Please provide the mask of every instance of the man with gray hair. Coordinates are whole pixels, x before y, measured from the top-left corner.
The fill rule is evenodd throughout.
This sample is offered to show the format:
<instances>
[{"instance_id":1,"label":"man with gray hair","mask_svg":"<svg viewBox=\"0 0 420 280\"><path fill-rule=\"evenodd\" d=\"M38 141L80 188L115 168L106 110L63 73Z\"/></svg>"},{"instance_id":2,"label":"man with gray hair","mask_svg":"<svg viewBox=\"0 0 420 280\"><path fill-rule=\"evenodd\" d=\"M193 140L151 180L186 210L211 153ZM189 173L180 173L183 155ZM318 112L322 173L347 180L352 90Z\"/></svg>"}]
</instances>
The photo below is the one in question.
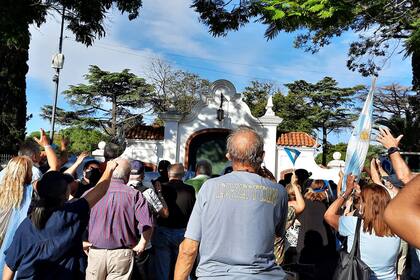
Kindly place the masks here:
<instances>
[{"instance_id":1,"label":"man with gray hair","mask_svg":"<svg viewBox=\"0 0 420 280\"><path fill-rule=\"evenodd\" d=\"M194 187L196 193L198 193L201 187L206 180L209 179L212 174L212 167L210 163L206 160L201 160L197 162L195 173L196 171L196 176L186 181L185 183Z\"/></svg>"},{"instance_id":2,"label":"man with gray hair","mask_svg":"<svg viewBox=\"0 0 420 280\"><path fill-rule=\"evenodd\" d=\"M278 184L262 177L257 174L264 157L264 142L261 136L254 130L248 127L240 127L228 136L227 145L227 158L232 161L233 172L217 178L207 180L203 185L199 193L185 233L185 239L180 246L174 280L186 280L192 269L196 257L199 251L199 262L196 272L198 278L263 280L268 279L286 279L286 275L281 268L275 264L274 251L274 236L283 236L285 232L285 224L287 212L287 194L284 188Z\"/></svg>"},{"instance_id":3,"label":"man with gray hair","mask_svg":"<svg viewBox=\"0 0 420 280\"><path fill-rule=\"evenodd\" d=\"M193 187L183 183L182 179L184 175L184 168L182 164L177 163L170 166L168 170L169 181L162 184L162 195L167 204L169 215L167 218L159 217L157 221L157 226L153 236L152 243L154 250L154 257L152 261L154 263L155 275L157 280L161 280L173 279L174 268L178 252L179 245L184 238L185 230L195 202L195 191Z\"/></svg>"},{"instance_id":4,"label":"man with gray hair","mask_svg":"<svg viewBox=\"0 0 420 280\"><path fill-rule=\"evenodd\" d=\"M153 224L151 215L146 201L140 192L126 185L129 179L131 168L129 160L117 160L118 166L114 171L110 185L106 194L91 210L89 224L89 241L92 245L88 254L88 266L86 272L86 279L131 279L131 275L133 268L134 258L134 254L141 254L145 249L147 243L151 237Z\"/></svg>"}]
</instances>

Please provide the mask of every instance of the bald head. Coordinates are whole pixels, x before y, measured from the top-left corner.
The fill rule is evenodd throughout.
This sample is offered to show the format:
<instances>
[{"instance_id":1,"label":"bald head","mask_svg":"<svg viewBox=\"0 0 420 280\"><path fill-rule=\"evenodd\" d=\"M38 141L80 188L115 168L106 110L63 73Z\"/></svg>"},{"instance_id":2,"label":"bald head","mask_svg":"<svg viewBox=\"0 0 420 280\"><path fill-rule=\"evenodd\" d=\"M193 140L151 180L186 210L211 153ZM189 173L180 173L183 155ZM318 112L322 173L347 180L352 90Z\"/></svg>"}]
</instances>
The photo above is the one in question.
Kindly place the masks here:
<instances>
[{"instance_id":1,"label":"bald head","mask_svg":"<svg viewBox=\"0 0 420 280\"><path fill-rule=\"evenodd\" d=\"M170 166L168 169L169 180L182 180L182 179L184 175L184 166L180 163L176 163L171 165Z\"/></svg>"},{"instance_id":2,"label":"bald head","mask_svg":"<svg viewBox=\"0 0 420 280\"><path fill-rule=\"evenodd\" d=\"M112 178L117 179L121 179L125 181L126 182L128 182L131 170L131 165L129 161L124 159L119 159L115 161L117 161L118 165L114 171L112 177Z\"/></svg>"},{"instance_id":3,"label":"bald head","mask_svg":"<svg viewBox=\"0 0 420 280\"><path fill-rule=\"evenodd\" d=\"M229 159L234 163L239 163L248 165L256 168L260 167L263 160L264 152L264 142L262 137L253 129L249 127L245 126L241 126L229 135L227 142L227 150Z\"/></svg>"}]
</instances>

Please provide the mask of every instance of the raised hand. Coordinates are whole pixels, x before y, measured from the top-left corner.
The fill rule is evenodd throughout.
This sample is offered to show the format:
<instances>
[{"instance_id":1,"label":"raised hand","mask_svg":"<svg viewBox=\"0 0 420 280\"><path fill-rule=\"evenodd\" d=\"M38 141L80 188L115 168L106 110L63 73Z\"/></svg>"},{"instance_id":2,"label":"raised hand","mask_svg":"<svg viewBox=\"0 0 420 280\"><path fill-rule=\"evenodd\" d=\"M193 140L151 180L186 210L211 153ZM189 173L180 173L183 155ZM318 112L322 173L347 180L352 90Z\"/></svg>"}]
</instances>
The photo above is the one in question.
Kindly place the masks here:
<instances>
[{"instance_id":1,"label":"raised hand","mask_svg":"<svg viewBox=\"0 0 420 280\"><path fill-rule=\"evenodd\" d=\"M398 147L400 141L403 136L404 135L400 135L396 138L392 135L388 128L382 128L380 127L379 129L380 133L377 138L377 141L381 143L386 149L388 149L392 147Z\"/></svg>"},{"instance_id":2,"label":"raised hand","mask_svg":"<svg viewBox=\"0 0 420 280\"><path fill-rule=\"evenodd\" d=\"M111 171L114 171L118 165L117 161L115 160L111 160L107 162L106 170L107 169Z\"/></svg>"},{"instance_id":3,"label":"raised hand","mask_svg":"<svg viewBox=\"0 0 420 280\"><path fill-rule=\"evenodd\" d=\"M50 144L49 141L48 137L43 129L41 127L40 132L40 138L34 137L33 138L40 146L44 147L49 145Z\"/></svg>"},{"instance_id":4,"label":"raised hand","mask_svg":"<svg viewBox=\"0 0 420 280\"><path fill-rule=\"evenodd\" d=\"M298 178L295 173L294 171L291 178L291 181L292 185L298 185Z\"/></svg>"},{"instance_id":5,"label":"raised hand","mask_svg":"<svg viewBox=\"0 0 420 280\"><path fill-rule=\"evenodd\" d=\"M379 185L383 185L382 184L380 176L378 169L378 164L376 160L376 158L372 158L370 165L371 173L371 178L374 183Z\"/></svg>"},{"instance_id":6,"label":"raised hand","mask_svg":"<svg viewBox=\"0 0 420 280\"><path fill-rule=\"evenodd\" d=\"M87 151L83 151L78 157L76 161L79 163L82 163L84 159L88 156L89 156L90 153Z\"/></svg>"}]
</instances>

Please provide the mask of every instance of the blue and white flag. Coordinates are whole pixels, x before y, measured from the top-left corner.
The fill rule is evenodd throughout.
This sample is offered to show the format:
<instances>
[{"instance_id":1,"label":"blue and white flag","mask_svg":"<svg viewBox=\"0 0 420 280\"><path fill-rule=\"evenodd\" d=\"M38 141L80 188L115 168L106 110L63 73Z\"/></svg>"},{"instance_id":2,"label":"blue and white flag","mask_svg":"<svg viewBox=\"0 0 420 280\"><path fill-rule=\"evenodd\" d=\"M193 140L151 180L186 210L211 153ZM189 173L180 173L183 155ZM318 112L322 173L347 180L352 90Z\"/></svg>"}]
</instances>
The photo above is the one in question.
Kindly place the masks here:
<instances>
[{"instance_id":1,"label":"blue and white flag","mask_svg":"<svg viewBox=\"0 0 420 280\"><path fill-rule=\"evenodd\" d=\"M301 152L296 149L287 148L285 147L284 149L286 153L291 161L293 165L294 166L297 159L301 153Z\"/></svg>"},{"instance_id":2,"label":"blue and white flag","mask_svg":"<svg viewBox=\"0 0 420 280\"><path fill-rule=\"evenodd\" d=\"M375 88L376 78L374 78L369 92L358 120L356 125L351 135L347 148L343 182L342 191L345 191L346 187L346 183L347 177L350 173L355 176L357 181L360 179L360 175L364 165L370 142L370 138L373 121L372 119L373 109L373 95Z\"/></svg>"}]
</instances>

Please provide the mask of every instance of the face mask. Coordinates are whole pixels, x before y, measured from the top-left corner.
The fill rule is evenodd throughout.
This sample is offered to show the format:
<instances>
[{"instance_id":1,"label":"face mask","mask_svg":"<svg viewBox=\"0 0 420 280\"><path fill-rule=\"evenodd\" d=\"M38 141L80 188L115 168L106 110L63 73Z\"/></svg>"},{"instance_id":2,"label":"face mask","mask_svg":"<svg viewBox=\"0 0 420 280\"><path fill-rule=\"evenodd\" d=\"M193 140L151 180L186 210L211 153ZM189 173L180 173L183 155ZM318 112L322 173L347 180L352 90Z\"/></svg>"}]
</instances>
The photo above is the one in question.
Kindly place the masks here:
<instances>
[{"instance_id":1,"label":"face mask","mask_svg":"<svg viewBox=\"0 0 420 280\"><path fill-rule=\"evenodd\" d=\"M95 185L99 180L101 176L99 169L95 168L93 168L91 169L86 171L86 173L85 178L88 179L90 184Z\"/></svg>"}]
</instances>

